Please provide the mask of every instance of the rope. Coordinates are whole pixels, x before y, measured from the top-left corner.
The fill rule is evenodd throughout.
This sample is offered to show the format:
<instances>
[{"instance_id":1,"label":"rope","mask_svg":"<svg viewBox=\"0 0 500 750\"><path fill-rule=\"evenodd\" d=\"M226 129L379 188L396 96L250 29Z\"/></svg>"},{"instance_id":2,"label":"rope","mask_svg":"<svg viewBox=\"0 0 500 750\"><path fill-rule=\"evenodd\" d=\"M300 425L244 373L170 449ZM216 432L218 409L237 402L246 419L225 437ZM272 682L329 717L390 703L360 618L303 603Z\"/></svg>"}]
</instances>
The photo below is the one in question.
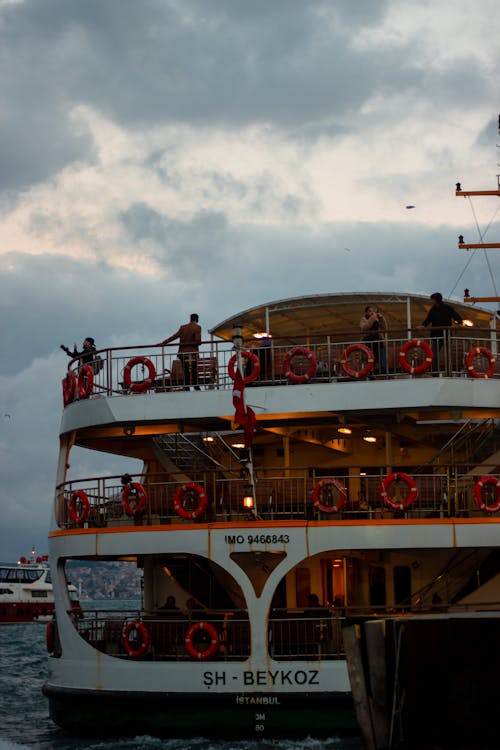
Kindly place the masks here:
<instances>
[{"instance_id":1,"label":"rope","mask_svg":"<svg viewBox=\"0 0 500 750\"><path fill-rule=\"evenodd\" d=\"M483 232L481 231L470 195L468 198L478 233L480 241L483 242L484 238L492 224L500 208L500 201L491 219ZM495 280L490 263L489 257L486 249L483 249L484 254L495 294L495 296L499 296L498 293ZM463 269L448 296L450 298L471 262L476 252L475 248Z\"/></svg>"}]
</instances>

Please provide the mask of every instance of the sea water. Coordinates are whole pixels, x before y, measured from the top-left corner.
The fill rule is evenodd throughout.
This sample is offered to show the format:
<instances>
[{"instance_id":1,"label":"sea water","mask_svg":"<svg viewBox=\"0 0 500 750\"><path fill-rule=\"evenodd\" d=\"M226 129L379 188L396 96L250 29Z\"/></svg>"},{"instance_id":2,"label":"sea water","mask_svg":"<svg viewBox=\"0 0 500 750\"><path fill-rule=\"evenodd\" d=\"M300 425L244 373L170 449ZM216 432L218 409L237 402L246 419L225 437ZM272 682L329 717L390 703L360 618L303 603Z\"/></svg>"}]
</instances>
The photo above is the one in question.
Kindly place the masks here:
<instances>
[{"instance_id":1,"label":"sea water","mask_svg":"<svg viewBox=\"0 0 500 750\"><path fill-rule=\"evenodd\" d=\"M0 750L115 750L215 750L362 750L361 740L356 738L315 738L313 726L308 739L258 739L235 741L211 740L201 737L186 739L161 739L147 736L107 739L86 738L66 734L49 719L47 700L41 691L47 676L48 661L45 643L45 624L34 623L0 624ZM137 606L136 602L121 602L122 607ZM87 602L83 606L88 609L95 605Z\"/></svg>"}]
</instances>

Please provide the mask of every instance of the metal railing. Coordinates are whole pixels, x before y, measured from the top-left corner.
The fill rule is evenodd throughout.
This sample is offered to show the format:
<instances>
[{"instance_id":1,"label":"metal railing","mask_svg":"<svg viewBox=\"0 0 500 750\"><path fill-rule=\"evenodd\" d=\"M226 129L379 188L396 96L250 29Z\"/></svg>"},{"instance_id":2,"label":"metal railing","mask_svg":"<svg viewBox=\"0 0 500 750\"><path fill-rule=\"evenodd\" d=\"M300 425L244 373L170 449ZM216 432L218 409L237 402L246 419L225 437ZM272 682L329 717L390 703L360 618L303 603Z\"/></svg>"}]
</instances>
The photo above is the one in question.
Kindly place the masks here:
<instances>
[{"instance_id":1,"label":"metal railing","mask_svg":"<svg viewBox=\"0 0 500 750\"><path fill-rule=\"evenodd\" d=\"M441 466L434 473L429 469L411 475L417 492L409 496L411 489L396 470L387 497L382 494L381 483L385 476L382 470L369 475L335 475L335 484L322 494L320 507L314 504L313 491L319 481L328 478L310 475L309 470L294 470L296 476L292 477L276 473L274 477L255 477L255 508L258 519L265 521L294 519L323 521L360 520L397 517L416 518L484 516L491 515L489 508L497 503L498 489L493 480L500 480L500 474L493 474L491 482L480 488L482 498L487 507L482 509L477 501L479 475L471 475L464 466ZM190 478L207 497L207 505L200 513L196 512L199 496L195 490L187 507L196 513L187 519L180 516L176 504L176 495L185 485L180 482L164 481L165 474L135 475L126 477L143 488L145 496L143 507L134 513L135 504L130 495L126 504L123 499L124 485L119 477L97 477L70 481L56 488L56 517L59 528L169 525L180 523L244 521L251 518L243 506L245 478L223 479L215 472L203 472Z\"/></svg>"},{"instance_id":2,"label":"metal railing","mask_svg":"<svg viewBox=\"0 0 500 750\"><path fill-rule=\"evenodd\" d=\"M211 661L243 661L250 655L250 626L247 614L240 611L197 611L191 614L163 611L153 612L122 610L83 610L81 616L73 619L78 633L92 646L103 653L123 658L131 658L126 648L124 633L128 624L139 623L143 626L147 634L148 642L143 658L162 661L192 661L193 657L186 648L186 637L192 626L200 623L207 624L214 628L217 634L217 648L212 656L206 658ZM201 629L195 629L199 634L200 642L195 645L202 653L204 649L203 641L207 634Z\"/></svg>"},{"instance_id":3,"label":"metal railing","mask_svg":"<svg viewBox=\"0 0 500 750\"><path fill-rule=\"evenodd\" d=\"M379 342L363 341L359 333L343 332L329 336L311 336L307 343L299 342L292 347L289 341L273 340L272 349L247 348L258 361L261 370L252 385L272 385L295 384L285 373L291 369L283 366L296 348L304 348L313 355L316 364L313 373L304 381L316 383L357 379L356 373L363 372L368 366L366 347L370 350L375 361L362 378L384 378L417 377L422 374L438 376L469 377L474 370L480 377L495 365L491 377L500 378L500 356L497 352L497 344L490 329L473 329L454 328L442 330L441 335L430 337L428 331L392 332ZM77 359L71 361L68 368L76 380L72 395L67 402L96 396L133 395L147 391L152 392L182 391L186 387L183 365L178 358L175 344L101 349L99 354L103 361L102 369L93 368L90 385ZM212 341L202 343L196 362L196 383L202 390L231 389L233 382L227 367L235 352L231 342ZM293 355L292 369L294 374L300 377L310 372L311 358L298 352ZM409 348L403 361L399 354L411 339L424 343ZM245 374L249 376L253 366L251 358L244 358L248 368ZM472 371L465 361L470 353L472 360ZM360 345L352 351L347 350L353 345ZM418 373L419 367L425 367L424 373ZM490 358L482 350L491 353Z\"/></svg>"}]
</instances>

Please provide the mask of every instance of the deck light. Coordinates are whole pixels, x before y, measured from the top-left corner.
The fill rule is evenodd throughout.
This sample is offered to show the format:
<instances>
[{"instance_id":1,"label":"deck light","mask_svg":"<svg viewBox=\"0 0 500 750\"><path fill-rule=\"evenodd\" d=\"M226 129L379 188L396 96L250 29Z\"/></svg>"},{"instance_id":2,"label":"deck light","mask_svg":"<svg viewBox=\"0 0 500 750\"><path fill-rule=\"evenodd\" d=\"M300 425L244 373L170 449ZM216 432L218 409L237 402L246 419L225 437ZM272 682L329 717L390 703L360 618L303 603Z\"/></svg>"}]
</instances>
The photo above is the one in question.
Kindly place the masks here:
<instances>
[{"instance_id":1,"label":"deck light","mask_svg":"<svg viewBox=\"0 0 500 750\"><path fill-rule=\"evenodd\" d=\"M206 436L201 439L205 442L214 442L214 438L211 436Z\"/></svg>"},{"instance_id":2,"label":"deck light","mask_svg":"<svg viewBox=\"0 0 500 750\"><path fill-rule=\"evenodd\" d=\"M474 322L473 321L468 319L465 319L462 321L464 326L468 327L472 327L474 326Z\"/></svg>"},{"instance_id":3,"label":"deck light","mask_svg":"<svg viewBox=\"0 0 500 750\"><path fill-rule=\"evenodd\" d=\"M232 338L234 349L237 351L241 349L243 344L242 328L241 324L233 324L233 333Z\"/></svg>"},{"instance_id":4,"label":"deck light","mask_svg":"<svg viewBox=\"0 0 500 750\"><path fill-rule=\"evenodd\" d=\"M352 429L351 429L347 427L341 427L337 428L337 430L338 432L343 434L350 435L352 434Z\"/></svg>"},{"instance_id":5,"label":"deck light","mask_svg":"<svg viewBox=\"0 0 500 750\"><path fill-rule=\"evenodd\" d=\"M236 449L242 449L245 447L244 443L243 443L235 442L237 443L232 443L232 447ZM241 457L240 458L241 460Z\"/></svg>"},{"instance_id":6,"label":"deck light","mask_svg":"<svg viewBox=\"0 0 500 750\"><path fill-rule=\"evenodd\" d=\"M373 443L377 442L377 438L373 435L371 433L367 432L363 437L363 440L369 443Z\"/></svg>"},{"instance_id":7,"label":"deck light","mask_svg":"<svg viewBox=\"0 0 500 750\"><path fill-rule=\"evenodd\" d=\"M254 508L254 503L253 488L251 484L246 484L244 488L244 493L243 504L245 508L250 510Z\"/></svg>"}]
</instances>

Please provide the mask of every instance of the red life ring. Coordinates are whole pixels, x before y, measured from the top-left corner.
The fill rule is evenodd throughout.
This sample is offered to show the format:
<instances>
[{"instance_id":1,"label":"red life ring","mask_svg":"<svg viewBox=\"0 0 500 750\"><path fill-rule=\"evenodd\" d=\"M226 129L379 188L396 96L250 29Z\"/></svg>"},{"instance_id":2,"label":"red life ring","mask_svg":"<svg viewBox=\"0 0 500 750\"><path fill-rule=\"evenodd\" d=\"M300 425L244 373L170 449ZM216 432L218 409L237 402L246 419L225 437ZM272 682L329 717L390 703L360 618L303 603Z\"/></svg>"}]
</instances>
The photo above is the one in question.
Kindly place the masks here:
<instances>
[{"instance_id":1,"label":"red life ring","mask_svg":"<svg viewBox=\"0 0 500 750\"><path fill-rule=\"evenodd\" d=\"M467 355L465 360L467 369L470 376L474 378L491 378L495 371L496 367L496 362L495 358L490 350L484 347L478 347L473 348ZM476 370L474 366L474 360L478 355L482 355L488 359L490 363L487 371L483 373Z\"/></svg>"},{"instance_id":2,"label":"red life ring","mask_svg":"<svg viewBox=\"0 0 500 750\"><path fill-rule=\"evenodd\" d=\"M296 383L304 383L311 379L316 373L317 365L317 361L314 353L305 347L296 346L287 352L283 361L283 372L289 381ZM306 373L300 375L295 373L291 368L291 360L298 355L305 356L309 361L308 369Z\"/></svg>"},{"instance_id":3,"label":"red life ring","mask_svg":"<svg viewBox=\"0 0 500 750\"><path fill-rule=\"evenodd\" d=\"M187 519L196 519L206 510L208 503L208 499L203 487L195 483L187 483L178 488L174 496L173 501L175 510L180 517ZM191 511L186 510L184 507L184 502L187 495L192 495L194 494L198 495L198 505Z\"/></svg>"},{"instance_id":4,"label":"red life ring","mask_svg":"<svg viewBox=\"0 0 500 750\"><path fill-rule=\"evenodd\" d=\"M185 640L185 647L189 654L194 658L200 660L205 660L211 657L217 652L219 645L219 637L216 628L209 623L205 622L198 622L191 626L186 633ZM198 650L193 641L195 634L200 630L205 631L210 639L210 645L204 650Z\"/></svg>"},{"instance_id":5,"label":"red life ring","mask_svg":"<svg viewBox=\"0 0 500 750\"><path fill-rule=\"evenodd\" d=\"M345 488L339 481L332 478L326 478L317 482L312 491L312 500L315 507L320 511L327 513L332 513L340 511L345 504L347 497L347 493ZM321 494L324 487L335 487L339 493L339 497L338 502L331 506L325 505L322 501Z\"/></svg>"},{"instance_id":6,"label":"red life ring","mask_svg":"<svg viewBox=\"0 0 500 750\"><path fill-rule=\"evenodd\" d=\"M260 373L261 366L258 356L253 352L245 350L246 351L241 351L241 357L251 361L253 363L252 372L242 379L245 384L251 382L257 378ZM228 370L230 377L234 380L236 376L236 372L237 354L233 354L228 363Z\"/></svg>"},{"instance_id":7,"label":"red life ring","mask_svg":"<svg viewBox=\"0 0 500 750\"><path fill-rule=\"evenodd\" d=\"M86 364L81 367L79 372L78 379L78 393L79 399L85 399L89 397L92 391L94 379L94 374L92 368Z\"/></svg>"},{"instance_id":8,"label":"red life ring","mask_svg":"<svg viewBox=\"0 0 500 750\"><path fill-rule=\"evenodd\" d=\"M418 375L426 371L431 366L433 359L433 353L431 348L427 342L423 340L412 339L405 343L402 347L399 353L399 362L403 369L410 374ZM420 348L424 350L425 358L421 364L415 367L408 361L406 356L408 351L413 348Z\"/></svg>"},{"instance_id":9,"label":"red life ring","mask_svg":"<svg viewBox=\"0 0 500 750\"><path fill-rule=\"evenodd\" d=\"M46 624L46 628L45 639L47 652L50 654L55 651L55 647L56 635L55 624L53 620L51 620Z\"/></svg>"},{"instance_id":10,"label":"red life ring","mask_svg":"<svg viewBox=\"0 0 500 750\"><path fill-rule=\"evenodd\" d=\"M147 501L147 494L144 487L140 484L136 482L131 482L125 486L122 492L122 502L125 512L130 516L137 515L143 511ZM131 494L136 500L136 505L130 505L130 498Z\"/></svg>"},{"instance_id":11,"label":"red life ring","mask_svg":"<svg viewBox=\"0 0 500 750\"><path fill-rule=\"evenodd\" d=\"M367 346L361 343L356 343L347 346L341 356L341 365L345 373L351 377L356 378L365 378L373 368L375 362L373 351ZM353 369L346 363L349 357L354 351L359 351L365 354L367 359L366 365L359 371Z\"/></svg>"},{"instance_id":12,"label":"red life ring","mask_svg":"<svg viewBox=\"0 0 500 750\"><path fill-rule=\"evenodd\" d=\"M381 483L380 494L381 498L385 504L396 510L404 510L414 503L418 496L418 490L414 479L408 475L402 472L395 472L386 477ZM394 501L389 494L389 487L395 482L402 480L410 490L405 500L401 502Z\"/></svg>"},{"instance_id":13,"label":"red life ring","mask_svg":"<svg viewBox=\"0 0 500 750\"><path fill-rule=\"evenodd\" d=\"M476 483L474 487L474 496L476 503L481 510L490 513L494 513L500 510L500 479L491 475L487 475L480 478ZM497 491L496 496L496 502L491 505L485 503L482 496L482 490L484 486L489 484L494 485Z\"/></svg>"},{"instance_id":14,"label":"red life ring","mask_svg":"<svg viewBox=\"0 0 500 750\"><path fill-rule=\"evenodd\" d=\"M84 523L88 516L90 506L89 503L88 497L84 490L79 489L72 492L69 502L69 515L72 522L76 524ZM80 504L80 511L78 511L78 504Z\"/></svg>"},{"instance_id":15,"label":"red life ring","mask_svg":"<svg viewBox=\"0 0 500 750\"><path fill-rule=\"evenodd\" d=\"M156 372L155 367L152 361L146 357L138 356L129 360L129 361L125 366L123 372L123 378L124 386L132 392L142 392L147 390L151 387L156 376ZM131 370L138 365L145 365L148 371L148 377L142 381L132 381Z\"/></svg>"},{"instance_id":16,"label":"red life ring","mask_svg":"<svg viewBox=\"0 0 500 750\"><path fill-rule=\"evenodd\" d=\"M147 652L151 642L151 637L147 628L140 621L133 621L126 624L122 631L121 642L124 649L131 658L139 658Z\"/></svg>"},{"instance_id":17,"label":"red life ring","mask_svg":"<svg viewBox=\"0 0 500 750\"><path fill-rule=\"evenodd\" d=\"M65 407L70 403L74 401L75 396L76 392L76 387L77 383L75 373L70 369L62 380L63 398L63 402Z\"/></svg>"}]
</instances>

